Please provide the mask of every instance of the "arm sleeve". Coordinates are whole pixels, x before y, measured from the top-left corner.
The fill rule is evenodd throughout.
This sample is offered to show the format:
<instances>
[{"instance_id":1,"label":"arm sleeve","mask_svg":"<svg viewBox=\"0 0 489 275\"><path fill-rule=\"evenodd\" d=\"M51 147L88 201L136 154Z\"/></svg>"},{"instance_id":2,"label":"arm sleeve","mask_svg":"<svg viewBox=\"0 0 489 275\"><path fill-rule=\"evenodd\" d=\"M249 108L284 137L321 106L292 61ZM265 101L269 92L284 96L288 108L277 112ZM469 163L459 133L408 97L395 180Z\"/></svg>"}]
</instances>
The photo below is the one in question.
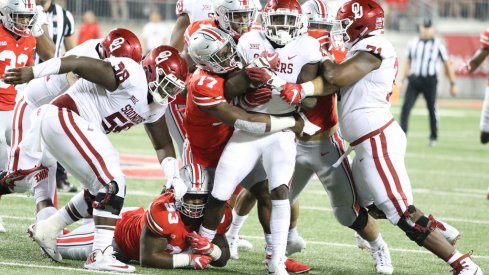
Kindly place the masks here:
<instances>
[{"instance_id":1,"label":"arm sleeve","mask_svg":"<svg viewBox=\"0 0 489 275\"><path fill-rule=\"evenodd\" d=\"M75 25L73 16L70 11L65 10L64 14L65 16L65 26L64 35L67 37L74 35L75 31Z\"/></svg>"},{"instance_id":2,"label":"arm sleeve","mask_svg":"<svg viewBox=\"0 0 489 275\"><path fill-rule=\"evenodd\" d=\"M226 102L224 95L224 80L219 77L214 77L203 75L199 77L201 78L193 79L193 83L189 84L193 86L192 100L196 105L201 106L213 106L222 103Z\"/></svg>"},{"instance_id":3,"label":"arm sleeve","mask_svg":"<svg viewBox=\"0 0 489 275\"><path fill-rule=\"evenodd\" d=\"M185 0L179 0L178 0L176 6L176 14L179 16L183 14L188 14L188 8L184 3ZM189 0L186 0L187 1Z\"/></svg>"},{"instance_id":4,"label":"arm sleeve","mask_svg":"<svg viewBox=\"0 0 489 275\"><path fill-rule=\"evenodd\" d=\"M448 61L449 58L447 49L446 48L444 44L440 41L438 41L439 45L439 55L442 61L444 62Z\"/></svg>"},{"instance_id":5,"label":"arm sleeve","mask_svg":"<svg viewBox=\"0 0 489 275\"><path fill-rule=\"evenodd\" d=\"M485 48L489 50L489 28L483 32L481 33L480 38L481 47Z\"/></svg>"}]
</instances>

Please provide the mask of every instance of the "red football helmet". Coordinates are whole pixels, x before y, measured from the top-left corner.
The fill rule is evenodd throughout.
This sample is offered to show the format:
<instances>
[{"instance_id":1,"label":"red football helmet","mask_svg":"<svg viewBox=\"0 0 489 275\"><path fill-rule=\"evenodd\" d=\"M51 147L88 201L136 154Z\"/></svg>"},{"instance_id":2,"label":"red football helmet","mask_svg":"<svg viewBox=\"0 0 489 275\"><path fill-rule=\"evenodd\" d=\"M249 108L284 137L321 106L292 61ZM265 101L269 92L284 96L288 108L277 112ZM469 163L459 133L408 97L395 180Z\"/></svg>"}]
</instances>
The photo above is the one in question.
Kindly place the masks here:
<instances>
[{"instance_id":1,"label":"red football helmet","mask_svg":"<svg viewBox=\"0 0 489 275\"><path fill-rule=\"evenodd\" d=\"M266 5L262 13L262 28L267 38L277 44L282 46L286 44L291 40L304 32L307 26L307 18L303 15L301 7L297 0L270 0Z\"/></svg>"},{"instance_id":2,"label":"red football helmet","mask_svg":"<svg viewBox=\"0 0 489 275\"><path fill-rule=\"evenodd\" d=\"M372 0L351 0L344 3L338 11L336 18L335 26L333 27L332 34L342 34L344 42L350 47L358 41L368 35L383 34L384 30L384 12L381 6Z\"/></svg>"},{"instance_id":3,"label":"red football helmet","mask_svg":"<svg viewBox=\"0 0 489 275\"><path fill-rule=\"evenodd\" d=\"M138 63L140 63L142 59L142 48L139 40L136 35L132 32L126 29L120 28L116 28L109 33L101 44L103 52L104 57L108 57L110 56L131 58Z\"/></svg>"},{"instance_id":4,"label":"red football helmet","mask_svg":"<svg viewBox=\"0 0 489 275\"><path fill-rule=\"evenodd\" d=\"M143 69L145 70L149 93L153 96L153 101L159 104L165 105L173 101L179 93L183 91L185 87L185 82L188 71L188 66L186 61L182 58L177 50L170 46L160 46L151 50L146 56L143 61Z\"/></svg>"}]
</instances>

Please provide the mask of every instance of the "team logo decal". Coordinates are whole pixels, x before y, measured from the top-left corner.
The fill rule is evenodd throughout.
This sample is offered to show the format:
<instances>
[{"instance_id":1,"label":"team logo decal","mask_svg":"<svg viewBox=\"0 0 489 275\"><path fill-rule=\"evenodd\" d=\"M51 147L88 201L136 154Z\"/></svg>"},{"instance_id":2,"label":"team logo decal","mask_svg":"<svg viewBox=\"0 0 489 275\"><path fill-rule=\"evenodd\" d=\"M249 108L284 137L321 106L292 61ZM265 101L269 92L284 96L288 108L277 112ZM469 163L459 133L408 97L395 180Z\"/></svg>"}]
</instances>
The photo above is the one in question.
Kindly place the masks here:
<instances>
[{"instance_id":1,"label":"team logo decal","mask_svg":"<svg viewBox=\"0 0 489 275\"><path fill-rule=\"evenodd\" d=\"M159 64L164 61L168 60L168 58L173 54L169 51L162 51L164 52L160 52L160 53L156 58L156 64Z\"/></svg>"},{"instance_id":2,"label":"team logo decal","mask_svg":"<svg viewBox=\"0 0 489 275\"><path fill-rule=\"evenodd\" d=\"M363 17L363 7L357 2L356 2L352 4L352 11L354 14L354 19L357 19Z\"/></svg>"},{"instance_id":3,"label":"team logo decal","mask_svg":"<svg viewBox=\"0 0 489 275\"><path fill-rule=\"evenodd\" d=\"M123 43L125 42L124 38L120 37L119 37L115 39L114 39L110 45L109 48L110 52L112 52L120 48Z\"/></svg>"}]
</instances>

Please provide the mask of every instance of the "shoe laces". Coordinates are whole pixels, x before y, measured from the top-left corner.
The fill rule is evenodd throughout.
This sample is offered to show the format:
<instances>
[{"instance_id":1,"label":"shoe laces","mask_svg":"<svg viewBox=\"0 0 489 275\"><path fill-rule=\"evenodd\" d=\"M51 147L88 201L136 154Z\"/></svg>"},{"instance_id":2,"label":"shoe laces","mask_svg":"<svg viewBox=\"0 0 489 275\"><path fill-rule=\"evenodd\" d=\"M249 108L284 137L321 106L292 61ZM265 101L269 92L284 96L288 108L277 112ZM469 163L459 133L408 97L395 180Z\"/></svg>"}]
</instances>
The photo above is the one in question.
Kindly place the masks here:
<instances>
[{"instance_id":1,"label":"shoe laces","mask_svg":"<svg viewBox=\"0 0 489 275\"><path fill-rule=\"evenodd\" d=\"M461 256L461 257L451 264L451 265L453 268L451 271L453 275L457 275L461 273L461 272L469 267L469 266L465 259L468 258L470 258L472 254L472 251Z\"/></svg>"},{"instance_id":2,"label":"shoe laces","mask_svg":"<svg viewBox=\"0 0 489 275\"><path fill-rule=\"evenodd\" d=\"M388 263L388 259L387 254L385 251L385 247L384 245L379 248L379 249L371 251L373 257L376 262L376 265L381 266L386 266Z\"/></svg>"}]
</instances>

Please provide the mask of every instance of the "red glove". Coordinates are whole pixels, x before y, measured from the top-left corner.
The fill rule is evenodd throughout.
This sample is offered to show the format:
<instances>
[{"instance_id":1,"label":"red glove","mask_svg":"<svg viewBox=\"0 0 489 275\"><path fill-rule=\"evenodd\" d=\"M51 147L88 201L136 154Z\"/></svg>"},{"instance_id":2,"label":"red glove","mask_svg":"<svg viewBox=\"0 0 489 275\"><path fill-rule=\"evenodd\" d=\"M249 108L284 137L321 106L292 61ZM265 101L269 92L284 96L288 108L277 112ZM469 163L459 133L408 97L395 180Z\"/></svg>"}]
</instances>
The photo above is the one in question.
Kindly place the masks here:
<instances>
[{"instance_id":1,"label":"red glove","mask_svg":"<svg viewBox=\"0 0 489 275\"><path fill-rule=\"evenodd\" d=\"M258 82L262 84L267 84L272 77L274 73L267 68L263 68L251 67L249 68L245 68L247 74L250 80Z\"/></svg>"},{"instance_id":2,"label":"red glove","mask_svg":"<svg viewBox=\"0 0 489 275\"><path fill-rule=\"evenodd\" d=\"M283 89L280 95L280 96L283 100L291 105L298 105L302 98L301 97L302 85L298 84L288 83L281 87L283 88Z\"/></svg>"},{"instance_id":3,"label":"red glove","mask_svg":"<svg viewBox=\"0 0 489 275\"><path fill-rule=\"evenodd\" d=\"M197 254L189 254L190 260L190 266L197 270L202 270L206 268L212 260L212 259L210 256Z\"/></svg>"},{"instance_id":4,"label":"red glove","mask_svg":"<svg viewBox=\"0 0 489 275\"><path fill-rule=\"evenodd\" d=\"M267 87L263 87L263 88L248 90L244 97L244 100L249 106L254 107L265 104L266 103L272 98L272 91L271 89Z\"/></svg>"},{"instance_id":5,"label":"red glove","mask_svg":"<svg viewBox=\"0 0 489 275\"><path fill-rule=\"evenodd\" d=\"M193 252L199 254L207 255L211 254L214 248L214 244L212 243L206 238L196 233L189 233L186 237L187 241L191 247Z\"/></svg>"},{"instance_id":6,"label":"red glove","mask_svg":"<svg viewBox=\"0 0 489 275\"><path fill-rule=\"evenodd\" d=\"M280 61L278 53L275 52L271 53L266 51L262 51L264 52L260 53L259 57L262 57L266 59L270 66L270 69L274 71L278 70L280 62Z\"/></svg>"}]
</instances>

